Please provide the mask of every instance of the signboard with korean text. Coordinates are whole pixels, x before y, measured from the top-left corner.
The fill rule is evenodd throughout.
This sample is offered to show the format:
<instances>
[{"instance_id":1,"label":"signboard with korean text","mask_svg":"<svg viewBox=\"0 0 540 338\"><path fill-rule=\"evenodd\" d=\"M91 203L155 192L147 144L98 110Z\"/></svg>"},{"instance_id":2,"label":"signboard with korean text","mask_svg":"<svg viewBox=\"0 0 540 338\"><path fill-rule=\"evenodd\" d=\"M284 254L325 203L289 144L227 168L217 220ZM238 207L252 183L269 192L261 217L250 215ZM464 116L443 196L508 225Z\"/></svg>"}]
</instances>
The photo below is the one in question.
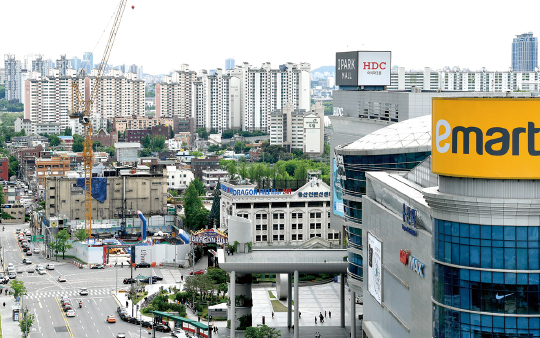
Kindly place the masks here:
<instances>
[{"instance_id":1,"label":"signboard with korean text","mask_svg":"<svg viewBox=\"0 0 540 338\"><path fill-rule=\"evenodd\" d=\"M380 305L382 302L382 255L381 242L370 233L368 233L368 291L378 302Z\"/></svg>"}]
</instances>

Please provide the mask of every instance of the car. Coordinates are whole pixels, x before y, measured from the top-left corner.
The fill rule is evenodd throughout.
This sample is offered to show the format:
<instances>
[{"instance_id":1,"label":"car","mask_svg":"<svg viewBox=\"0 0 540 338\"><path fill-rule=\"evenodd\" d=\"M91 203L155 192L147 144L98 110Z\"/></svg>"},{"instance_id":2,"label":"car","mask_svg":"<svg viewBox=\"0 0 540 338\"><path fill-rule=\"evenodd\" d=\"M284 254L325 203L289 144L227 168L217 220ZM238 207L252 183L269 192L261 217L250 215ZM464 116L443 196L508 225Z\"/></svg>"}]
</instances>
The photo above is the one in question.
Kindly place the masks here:
<instances>
[{"instance_id":1,"label":"car","mask_svg":"<svg viewBox=\"0 0 540 338\"><path fill-rule=\"evenodd\" d=\"M150 322L146 321L142 321L141 324L142 327L145 328L152 328L153 324Z\"/></svg>"},{"instance_id":2,"label":"car","mask_svg":"<svg viewBox=\"0 0 540 338\"><path fill-rule=\"evenodd\" d=\"M37 254L40 253L40 249L36 247L33 249L33 253Z\"/></svg>"},{"instance_id":3,"label":"car","mask_svg":"<svg viewBox=\"0 0 540 338\"><path fill-rule=\"evenodd\" d=\"M9 275L9 279L16 279L16 273L14 272L10 272Z\"/></svg>"},{"instance_id":4,"label":"car","mask_svg":"<svg viewBox=\"0 0 540 338\"><path fill-rule=\"evenodd\" d=\"M68 310L73 310L73 308L71 304L67 304L67 303L63 306L64 312L70 311Z\"/></svg>"},{"instance_id":5,"label":"car","mask_svg":"<svg viewBox=\"0 0 540 338\"><path fill-rule=\"evenodd\" d=\"M126 337L125 333L118 333L116 337L117 338L126 338Z\"/></svg>"},{"instance_id":6,"label":"car","mask_svg":"<svg viewBox=\"0 0 540 338\"><path fill-rule=\"evenodd\" d=\"M105 320L109 323L116 323L116 319L114 315L109 315L108 317L107 315L107 320Z\"/></svg>"},{"instance_id":7,"label":"car","mask_svg":"<svg viewBox=\"0 0 540 338\"><path fill-rule=\"evenodd\" d=\"M66 311L66 316L69 317L75 317L75 312L72 308L71 310Z\"/></svg>"},{"instance_id":8,"label":"car","mask_svg":"<svg viewBox=\"0 0 540 338\"><path fill-rule=\"evenodd\" d=\"M24 258L22 261L22 263L27 264L32 264L32 262L28 259Z\"/></svg>"},{"instance_id":9,"label":"car","mask_svg":"<svg viewBox=\"0 0 540 338\"><path fill-rule=\"evenodd\" d=\"M103 269L106 267L102 264L93 264L95 265L91 266L91 269Z\"/></svg>"},{"instance_id":10,"label":"car","mask_svg":"<svg viewBox=\"0 0 540 338\"><path fill-rule=\"evenodd\" d=\"M148 263L146 262L142 262L138 264L136 264L136 268L149 268L152 266Z\"/></svg>"},{"instance_id":11,"label":"car","mask_svg":"<svg viewBox=\"0 0 540 338\"><path fill-rule=\"evenodd\" d=\"M148 277L145 279L139 280L143 283L150 283L150 277ZM157 278L156 280L153 276L152 279L152 284L156 283L157 282Z\"/></svg>"},{"instance_id":12,"label":"car","mask_svg":"<svg viewBox=\"0 0 540 338\"><path fill-rule=\"evenodd\" d=\"M154 278L152 279L159 281L163 280L163 277L162 277L155 275L151 277Z\"/></svg>"},{"instance_id":13,"label":"car","mask_svg":"<svg viewBox=\"0 0 540 338\"><path fill-rule=\"evenodd\" d=\"M124 307L119 306L118 308L117 306L117 313L119 314L123 312L126 312L127 314L127 309Z\"/></svg>"},{"instance_id":14,"label":"car","mask_svg":"<svg viewBox=\"0 0 540 338\"><path fill-rule=\"evenodd\" d=\"M198 270L194 272L192 271L191 270L190 275L193 275L204 274L204 271L202 270Z\"/></svg>"},{"instance_id":15,"label":"car","mask_svg":"<svg viewBox=\"0 0 540 338\"><path fill-rule=\"evenodd\" d=\"M35 270L33 268L29 267L27 270L27 273L34 273Z\"/></svg>"},{"instance_id":16,"label":"car","mask_svg":"<svg viewBox=\"0 0 540 338\"><path fill-rule=\"evenodd\" d=\"M15 232L18 233L19 233L23 230L20 228L16 228Z\"/></svg>"},{"instance_id":17,"label":"car","mask_svg":"<svg viewBox=\"0 0 540 338\"><path fill-rule=\"evenodd\" d=\"M44 265L39 264L38 264L35 269L38 270L45 268L42 266Z\"/></svg>"},{"instance_id":18,"label":"car","mask_svg":"<svg viewBox=\"0 0 540 338\"><path fill-rule=\"evenodd\" d=\"M140 323L139 319L138 319L135 317L131 317L128 321L128 322L136 325L140 325Z\"/></svg>"},{"instance_id":19,"label":"car","mask_svg":"<svg viewBox=\"0 0 540 338\"><path fill-rule=\"evenodd\" d=\"M8 265L8 269L11 268L15 267L14 266L13 263L9 263Z\"/></svg>"},{"instance_id":20,"label":"car","mask_svg":"<svg viewBox=\"0 0 540 338\"><path fill-rule=\"evenodd\" d=\"M66 278L63 276L59 276L58 278L58 282L66 282Z\"/></svg>"},{"instance_id":21,"label":"car","mask_svg":"<svg viewBox=\"0 0 540 338\"><path fill-rule=\"evenodd\" d=\"M60 299L60 301L63 305L65 302L69 302L70 301L69 297L65 296L62 296Z\"/></svg>"},{"instance_id":22,"label":"car","mask_svg":"<svg viewBox=\"0 0 540 338\"><path fill-rule=\"evenodd\" d=\"M41 275L46 274L46 273L45 269L41 268L43 269L38 269L38 274Z\"/></svg>"},{"instance_id":23,"label":"car","mask_svg":"<svg viewBox=\"0 0 540 338\"><path fill-rule=\"evenodd\" d=\"M32 256L33 255L32 251L28 248L26 252L27 257L28 256Z\"/></svg>"},{"instance_id":24,"label":"car","mask_svg":"<svg viewBox=\"0 0 540 338\"><path fill-rule=\"evenodd\" d=\"M46 266L46 269L50 270L54 270L55 269L54 264L50 263L49 262Z\"/></svg>"},{"instance_id":25,"label":"car","mask_svg":"<svg viewBox=\"0 0 540 338\"><path fill-rule=\"evenodd\" d=\"M136 280L132 278L124 278L123 283L124 284L129 284L136 283Z\"/></svg>"},{"instance_id":26,"label":"car","mask_svg":"<svg viewBox=\"0 0 540 338\"><path fill-rule=\"evenodd\" d=\"M122 320L128 322L131 317L131 316L124 312L120 314L120 317Z\"/></svg>"},{"instance_id":27,"label":"car","mask_svg":"<svg viewBox=\"0 0 540 338\"><path fill-rule=\"evenodd\" d=\"M81 288L79 292L79 295L88 295L89 293L88 294L88 289L86 288Z\"/></svg>"},{"instance_id":28,"label":"car","mask_svg":"<svg viewBox=\"0 0 540 338\"><path fill-rule=\"evenodd\" d=\"M23 246L22 250L25 252L29 250L28 247Z\"/></svg>"},{"instance_id":29,"label":"car","mask_svg":"<svg viewBox=\"0 0 540 338\"><path fill-rule=\"evenodd\" d=\"M162 324L159 324L155 325L155 330L163 332L169 332L171 331L170 327Z\"/></svg>"}]
</instances>

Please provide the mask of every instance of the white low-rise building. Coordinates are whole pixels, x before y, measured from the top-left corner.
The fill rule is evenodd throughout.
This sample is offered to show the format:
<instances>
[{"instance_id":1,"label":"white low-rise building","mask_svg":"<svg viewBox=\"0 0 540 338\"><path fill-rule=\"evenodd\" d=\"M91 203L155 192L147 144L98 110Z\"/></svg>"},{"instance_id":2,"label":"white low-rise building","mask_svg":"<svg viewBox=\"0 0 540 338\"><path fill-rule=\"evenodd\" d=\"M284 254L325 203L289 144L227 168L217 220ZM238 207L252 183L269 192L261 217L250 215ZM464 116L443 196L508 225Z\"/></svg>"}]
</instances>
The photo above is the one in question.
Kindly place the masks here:
<instances>
[{"instance_id":1,"label":"white low-rise building","mask_svg":"<svg viewBox=\"0 0 540 338\"><path fill-rule=\"evenodd\" d=\"M202 170L202 181L205 187L213 189L217 184L218 180L221 182L228 181L230 177L228 171L220 169L216 169L212 170Z\"/></svg>"},{"instance_id":2,"label":"white low-rise building","mask_svg":"<svg viewBox=\"0 0 540 338\"><path fill-rule=\"evenodd\" d=\"M167 185L168 189L177 190L182 189L186 189L187 187L194 178L194 174L190 170L186 169L179 169L174 166L167 166Z\"/></svg>"},{"instance_id":3,"label":"white low-rise building","mask_svg":"<svg viewBox=\"0 0 540 338\"><path fill-rule=\"evenodd\" d=\"M252 243L256 246L299 246L315 238L320 238L317 244L324 246L336 245L340 243L341 236L339 231L330 229L331 195L330 187L318 178L313 178L297 190L277 189L257 189L255 184L236 185L229 183L221 184L220 215L220 229L228 228L228 217L232 215L246 218L252 222L253 229L252 236Z\"/></svg>"}]
</instances>

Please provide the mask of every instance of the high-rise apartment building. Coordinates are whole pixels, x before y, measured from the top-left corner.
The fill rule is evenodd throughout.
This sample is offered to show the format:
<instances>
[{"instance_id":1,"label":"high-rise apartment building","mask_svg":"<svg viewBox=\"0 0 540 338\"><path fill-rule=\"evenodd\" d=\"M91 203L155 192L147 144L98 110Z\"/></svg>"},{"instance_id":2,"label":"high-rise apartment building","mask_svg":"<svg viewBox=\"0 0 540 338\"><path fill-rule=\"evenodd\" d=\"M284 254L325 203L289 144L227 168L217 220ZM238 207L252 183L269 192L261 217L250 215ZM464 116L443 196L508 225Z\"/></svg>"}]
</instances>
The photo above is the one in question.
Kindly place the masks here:
<instances>
[{"instance_id":1,"label":"high-rise apartment building","mask_svg":"<svg viewBox=\"0 0 540 338\"><path fill-rule=\"evenodd\" d=\"M235 69L235 59L233 58L229 58L225 60L225 70Z\"/></svg>"},{"instance_id":2,"label":"high-rise apartment building","mask_svg":"<svg viewBox=\"0 0 540 338\"><path fill-rule=\"evenodd\" d=\"M144 80L137 79L136 74L130 73L123 74L118 70L112 70L105 76L103 76L95 99L92 105L92 118L94 131L100 128L107 128L108 121L112 122L114 117L121 116L127 117L136 115L139 116L144 116L145 112L145 89ZM92 91L96 83L97 79L94 71L92 75L86 79L86 85L90 88L87 90Z\"/></svg>"},{"instance_id":3,"label":"high-rise apartment building","mask_svg":"<svg viewBox=\"0 0 540 338\"><path fill-rule=\"evenodd\" d=\"M223 74L223 70L218 68L214 74L210 75L205 70L201 71L197 80L194 84L195 88L194 116L196 121L196 128L203 127L207 129L214 129L219 132L230 129L239 129L241 125L240 122L240 105L239 96L240 82L238 78Z\"/></svg>"},{"instance_id":4,"label":"high-rise apartment building","mask_svg":"<svg viewBox=\"0 0 540 338\"><path fill-rule=\"evenodd\" d=\"M77 71L81 68L82 64L82 60L79 58L75 56L71 58L71 67Z\"/></svg>"},{"instance_id":5,"label":"high-rise apartment building","mask_svg":"<svg viewBox=\"0 0 540 338\"><path fill-rule=\"evenodd\" d=\"M21 62L15 59L15 55L6 54L4 58L5 60L5 99L9 101L10 100L16 100L21 103Z\"/></svg>"},{"instance_id":6,"label":"high-rise apartment building","mask_svg":"<svg viewBox=\"0 0 540 338\"><path fill-rule=\"evenodd\" d=\"M189 70L189 66L187 64L183 64L181 70L173 73L172 76L163 76L163 81L156 84L156 117L167 117L178 116L182 118L188 118L194 116L193 94L194 90L193 84L197 79L197 72Z\"/></svg>"},{"instance_id":7,"label":"high-rise apartment building","mask_svg":"<svg viewBox=\"0 0 540 338\"><path fill-rule=\"evenodd\" d=\"M49 72L49 63L47 60L43 60L43 59L42 55L38 55L32 62L31 69L32 72L36 72L40 73L42 77L48 76Z\"/></svg>"},{"instance_id":8,"label":"high-rise apartment building","mask_svg":"<svg viewBox=\"0 0 540 338\"><path fill-rule=\"evenodd\" d=\"M4 85L5 83L5 70L4 68L0 68L0 85Z\"/></svg>"},{"instance_id":9,"label":"high-rise apartment building","mask_svg":"<svg viewBox=\"0 0 540 338\"><path fill-rule=\"evenodd\" d=\"M89 74L90 74L92 69L94 68L93 57L93 53L91 52L86 52L83 54L83 58L82 67L84 67L88 75Z\"/></svg>"},{"instance_id":10,"label":"high-rise apartment building","mask_svg":"<svg viewBox=\"0 0 540 338\"><path fill-rule=\"evenodd\" d=\"M66 55L62 55L59 57L61 58L56 60L56 67L59 71L59 76L66 76L67 74L67 70L73 67L70 67L70 60L66 58Z\"/></svg>"},{"instance_id":11,"label":"high-rise apartment building","mask_svg":"<svg viewBox=\"0 0 540 338\"><path fill-rule=\"evenodd\" d=\"M299 109L310 110L310 86L311 84L310 63L305 63L296 64L292 63L287 63L279 66L279 69L271 69L271 63L264 63L260 68L252 67L248 63L243 63L227 73L240 79L240 110L242 130L249 131L257 130L268 131L268 120L271 112L282 109L285 104L289 103L293 105L295 109Z\"/></svg>"},{"instance_id":12,"label":"high-rise apartment building","mask_svg":"<svg viewBox=\"0 0 540 338\"><path fill-rule=\"evenodd\" d=\"M534 37L532 32L528 32L517 36L513 39L512 48L512 70L520 72L522 71L529 72L533 72L538 65L538 39Z\"/></svg>"}]
</instances>

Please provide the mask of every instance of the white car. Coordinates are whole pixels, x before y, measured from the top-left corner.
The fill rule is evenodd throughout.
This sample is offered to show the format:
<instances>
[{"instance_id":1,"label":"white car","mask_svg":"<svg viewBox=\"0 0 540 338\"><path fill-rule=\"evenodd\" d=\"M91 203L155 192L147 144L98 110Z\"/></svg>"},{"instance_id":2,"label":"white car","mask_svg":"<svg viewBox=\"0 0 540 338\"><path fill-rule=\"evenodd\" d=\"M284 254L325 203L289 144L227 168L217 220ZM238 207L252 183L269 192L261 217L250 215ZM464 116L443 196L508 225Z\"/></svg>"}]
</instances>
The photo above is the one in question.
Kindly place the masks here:
<instances>
[{"instance_id":1,"label":"white car","mask_svg":"<svg viewBox=\"0 0 540 338\"><path fill-rule=\"evenodd\" d=\"M38 269L38 274L41 275L46 274L46 273L45 269L41 268L42 269Z\"/></svg>"},{"instance_id":2,"label":"white car","mask_svg":"<svg viewBox=\"0 0 540 338\"><path fill-rule=\"evenodd\" d=\"M66 312L66 316L69 317L75 317L75 311L73 310L69 310Z\"/></svg>"},{"instance_id":3,"label":"white car","mask_svg":"<svg viewBox=\"0 0 540 338\"><path fill-rule=\"evenodd\" d=\"M40 253L40 249L36 247L33 249L33 253L38 254Z\"/></svg>"},{"instance_id":4,"label":"white car","mask_svg":"<svg viewBox=\"0 0 540 338\"><path fill-rule=\"evenodd\" d=\"M86 288L81 288L80 292L78 293L81 295L88 295L89 293L88 294L88 289Z\"/></svg>"},{"instance_id":5,"label":"white car","mask_svg":"<svg viewBox=\"0 0 540 338\"><path fill-rule=\"evenodd\" d=\"M49 262L46 266L46 269L50 270L54 270L55 269L54 264L50 263Z\"/></svg>"}]
</instances>

